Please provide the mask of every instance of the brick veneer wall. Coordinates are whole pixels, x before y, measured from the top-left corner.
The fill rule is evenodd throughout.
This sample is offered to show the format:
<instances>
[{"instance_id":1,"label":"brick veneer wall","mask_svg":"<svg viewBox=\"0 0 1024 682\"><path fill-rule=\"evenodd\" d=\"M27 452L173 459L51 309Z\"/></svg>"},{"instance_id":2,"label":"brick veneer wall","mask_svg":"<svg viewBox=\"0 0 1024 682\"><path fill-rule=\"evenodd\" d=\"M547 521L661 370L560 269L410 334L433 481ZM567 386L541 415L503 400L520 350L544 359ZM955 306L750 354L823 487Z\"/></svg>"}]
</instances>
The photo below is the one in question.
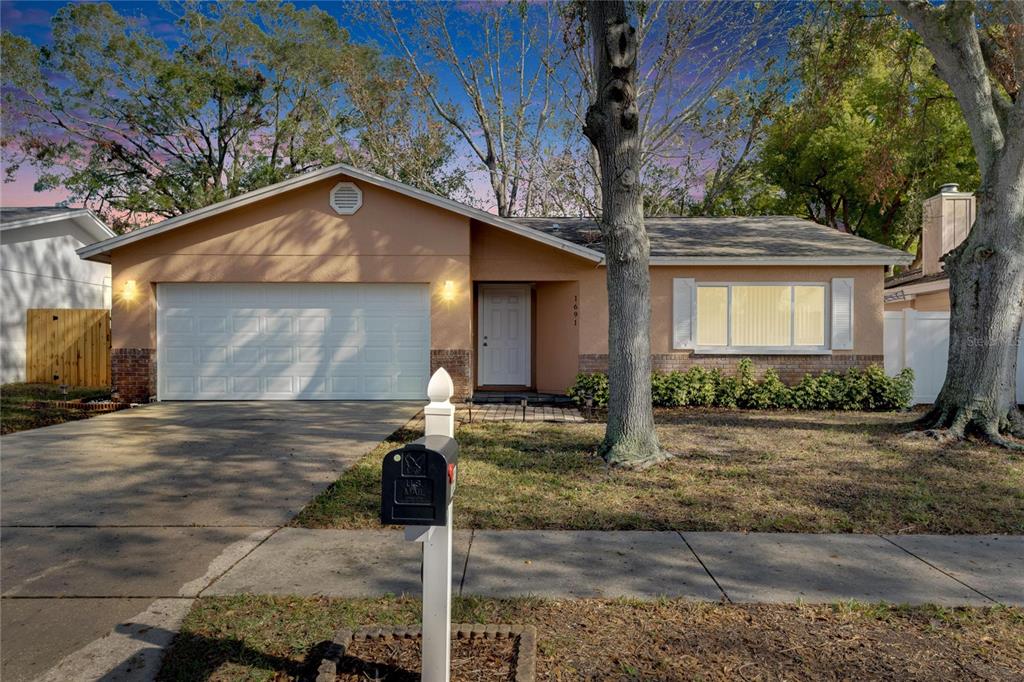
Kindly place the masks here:
<instances>
[{"instance_id":1,"label":"brick veneer wall","mask_svg":"<svg viewBox=\"0 0 1024 682\"><path fill-rule=\"evenodd\" d=\"M871 364L884 365L884 356L879 355L696 355L691 352L652 355L652 369L659 372L684 371L694 366L701 366L710 369L718 368L728 375L735 372L741 359L748 357L753 363L755 372L759 377L767 368L774 368L779 374L782 381L788 384L795 384L806 374L819 374L826 371L844 371L853 367L864 369ZM604 354L579 355L579 372L606 372L608 367L608 356Z\"/></svg>"},{"instance_id":2,"label":"brick veneer wall","mask_svg":"<svg viewBox=\"0 0 1024 682\"><path fill-rule=\"evenodd\" d=\"M111 368L112 390L117 392L121 401L135 403L144 403L149 401L150 397L156 395L156 349L144 348L116 348L111 351Z\"/></svg>"},{"instance_id":3,"label":"brick veneer wall","mask_svg":"<svg viewBox=\"0 0 1024 682\"><path fill-rule=\"evenodd\" d=\"M431 376L439 367L444 367L452 378L455 390L454 399L463 400L467 398L472 394L473 386L473 354L471 350L461 349L430 349L430 370Z\"/></svg>"}]
</instances>

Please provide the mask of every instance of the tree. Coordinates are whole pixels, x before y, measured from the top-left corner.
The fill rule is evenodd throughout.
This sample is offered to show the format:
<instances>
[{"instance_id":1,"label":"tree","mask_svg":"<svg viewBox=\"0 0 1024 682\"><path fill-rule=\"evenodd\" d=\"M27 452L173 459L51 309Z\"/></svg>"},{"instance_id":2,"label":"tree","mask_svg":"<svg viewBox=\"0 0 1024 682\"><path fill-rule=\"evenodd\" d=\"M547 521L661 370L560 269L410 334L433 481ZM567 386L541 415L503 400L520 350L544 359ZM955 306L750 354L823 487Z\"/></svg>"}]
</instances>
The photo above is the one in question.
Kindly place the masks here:
<instances>
[{"instance_id":1,"label":"tree","mask_svg":"<svg viewBox=\"0 0 1024 682\"><path fill-rule=\"evenodd\" d=\"M463 8L450 3L434 1L404 4L398 13L393 2L380 1L373 4L373 17L412 70L418 91L467 148L487 176L497 214L504 217L532 213L535 172L552 116L550 56L557 42L553 39L550 10L532 11L528 2L487 3ZM455 97L447 96L440 82L452 82L460 94Z\"/></svg>"},{"instance_id":2,"label":"tree","mask_svg":"<svg viewBox=\"0 0 1024 682\"><path fill-rule=\"evenodd\" d=\"M970 147L970 136L951 90L933 71L934 61L913 33L892 16L870 17L864 4L825 3L818 13L794 31L790 58L796 66L800 89L792 101L774 116L760 152L760 170L771 183L780 186L803 214L817 222L902 249L912 248L921 233L920 205L942 183L955 182L968 189L977 186L977 170Z\"/></svg>"},{"instance_id":3,"label":"tree","mask_svg":"<svg viewBox=\"0 0 1024 682\"><path fill-rule=\"evenodd\" d=\"M353 134L342 139L342 158L351 164L444 197L466 199L469 193L466 170L452 162L455 155L453 135L444 122L429 114L428 106L410 85L412 77L406 64L399 60L374 57L373 63L347 75L346 96L350 104L345 113L347 125Z\"/></svg>"},{"instance_id":4,"label":"tree","mask_svg":"<svg viewBox=\"0 0 1024 682\"><path fill-rule=\"evenodd\" d=\"M664 458L655 430L651 397L649 240L645 230L640 175L642 158L636 85L637 71L636 30L630 25L624 2L588 1L586 8L593 44L594 101L587 112L583 131L595 148L600 163L602 207L600 226L605 250L609 309L609 398L607 430L600 450L610 464L637 467L647 466Z\"/></svg>"},{"instance_id":5,"label":"tree","mask_svg":"<svg viewBox=\"0 0 1024 682\"><path fill-rule=\"evenodd\" d=\"M943 259L950 279L951 322L946 380L934 405L922 421L923 425L958 438L975 429L993 442L1009 448L1024 449L1023 445L1007 439L1005 433L1024 438L1024 418L1016 403L1017 345L1024 315L1024 0L1007 0L987 5L964 1L935 6L924 0L902 0L887 4L911 24L933 56L939 74L957 98L969 129L980 174L976 220L966 239Z\"/></svg>"},{"instance_id":6,"label":"tree","mask_svg":"<svg viewBox=\"0 0 1024 682\"><path fill-rule=\"evenodd\" d=\"M219 4L191 2L168 6L181 12L176 24L181 34L171 41L154 37L142 23L122 16L108 4L70 4L58 10L52 21L53 44L42 48L9 33L3 35L4 150L9 179L25 161L39 168L38 189L65 187L73 200L94 209L119 230L162 217L171 217L345 158L369 119L345 97L350 74L392 71L392 77L377 79L388 112L408 86L372 47L355 45L333 17L317 9L300 10L289 4L235 2ZM434 185L450 150L441 131L420 124L404 149L428 156L420 165L433 170L408 173L415 182Z\"/></svg>"},{"instance_id":7,"label":"tree","mask_svg":"<svg viewBox=\"0 0 1024 682\"><path fill-rule=\"evenodd\" d=\"M780 78L781 63L769 57L785 36L784 27L793 17L779 5L698 0L687 2L655 0L627 2L627 11L634 20L637 49L637 93L641 155L640 178L648 215L676 214L693 210L693 194L710 195L709 204L746 170L753 146L746 141L759 138L772 107L781 99L785 78ZM553 71L567 113L577 126L585 124L586 114L595 97L589 22L580 2L559 4L566 48ZM586 143L576 148L569 139L556 159L557 166L550 174L559 193L573 196L577 212L597 216L601 205L599 167L593 146Z\"/></svg>"}]
</instances>

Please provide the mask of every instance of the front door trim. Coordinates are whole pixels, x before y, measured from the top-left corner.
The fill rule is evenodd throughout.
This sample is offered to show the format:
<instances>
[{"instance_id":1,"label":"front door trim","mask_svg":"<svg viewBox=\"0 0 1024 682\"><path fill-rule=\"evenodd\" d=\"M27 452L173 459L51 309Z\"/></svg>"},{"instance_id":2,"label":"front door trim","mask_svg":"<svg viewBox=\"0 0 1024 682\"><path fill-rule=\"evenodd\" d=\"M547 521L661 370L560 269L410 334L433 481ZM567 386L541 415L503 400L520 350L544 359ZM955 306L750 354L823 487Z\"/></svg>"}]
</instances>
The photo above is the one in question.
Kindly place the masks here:
<instances>
[{"instance_id":1,"label":"front door trim","mask_svg":"<svg viewBox=\"0 0 1024 682\"><path fill-rule=\"evenodd\" d=\"M478 386L517 386L527 387L531 386L532 366L532 331L531 327L532 311L532 304L531 285L527 283L479 283L477 287L477 366ZM522 361L523 374L521 382L499 382L491 380L485 373L483 358L484 344L484 326L485 322L484 305L485 297L484 292L489 289L517 289L521 290L524 302L523 311L523 332L521 336L523 363Z\"/></svg>"}]
</instances>

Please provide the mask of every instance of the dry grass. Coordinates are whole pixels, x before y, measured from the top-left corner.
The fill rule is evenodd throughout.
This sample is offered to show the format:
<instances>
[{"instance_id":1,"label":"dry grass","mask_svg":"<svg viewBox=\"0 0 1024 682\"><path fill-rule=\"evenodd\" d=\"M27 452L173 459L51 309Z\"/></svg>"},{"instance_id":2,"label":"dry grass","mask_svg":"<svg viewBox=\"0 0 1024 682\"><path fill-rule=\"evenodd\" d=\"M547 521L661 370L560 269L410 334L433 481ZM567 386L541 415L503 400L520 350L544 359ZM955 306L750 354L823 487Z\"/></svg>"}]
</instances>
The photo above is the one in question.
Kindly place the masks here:
<instances>
[{"instance_id":1,"label":"dry grass","mask_svg":"<svg viewBox=\"0 0 1024 682\"><path fill-rule=\"evenodd\" d=\"M67 396L62 395L57 385L45 384L13 383L0 386L0 434L12 433L90 417L98 413L89 411L48 406L36 408L30 405L36 401L56 401L70 399L110 398L110 388L70 388Z\"/></svg>"},{"instance_id":2,"label":"dry grass","mask_svg":"<svg viewBox=\"0 0 1024 682\"><path fill-rule=\"evenodd\" d=\"M913 415L901 414L668 410L657 413L661 444L679 457L645 472L610 471L594 453L604 430L601 424L484 423L462 426L458 433L461 449L456 521L461 528L506 529L614 529L890 533L1024 533L1024 459L1004 450L971 442L951 445L906 437ZM366 457L301 512L294 525L323 528L378 528L380 459L391 448L419 434L402 431Z\"/></svg>"},{"instance_id":3,"label":"dry grass","mask_svg":"<svg viewBox=\"0 0 1024 682\"><path fill-rule=\"evenodd\" d=\"M538 629L538 680L813 680L828 679L1009 680L1024 677L1024 611L1015 608L957 609L851 604L827 606L727 605L668 600L650 602L585 600L496 600L463 598L452 601L454 622L535 624ZM418 623L419 601L406 598L343 600L262 597L203 598L196 603L164 663L160 680L293 680L308 674L308 663L337 627Z\"/></svg>"}]
</instances>

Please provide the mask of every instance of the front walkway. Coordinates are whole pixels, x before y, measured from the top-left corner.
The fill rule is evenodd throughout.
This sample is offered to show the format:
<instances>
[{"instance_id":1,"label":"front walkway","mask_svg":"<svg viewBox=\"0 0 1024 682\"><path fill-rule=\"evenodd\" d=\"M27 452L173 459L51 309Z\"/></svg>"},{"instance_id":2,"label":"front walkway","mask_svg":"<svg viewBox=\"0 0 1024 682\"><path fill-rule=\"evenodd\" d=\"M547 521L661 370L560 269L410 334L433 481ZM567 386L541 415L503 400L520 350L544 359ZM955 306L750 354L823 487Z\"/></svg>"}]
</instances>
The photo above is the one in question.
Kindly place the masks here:
<instances>
[{"instance_id":1,"label":"front walkway","mask_svg":"<svg viewBox=\"0 0 1024 682\"><path fill-rule=\"evenodd\" d=\"M620 597L651 598L666 596L726 602L827 603L848 600L892 603L990 606L998 603L1024 606L1024 536L827 535L823 534L609 531L456 531L453 579L457 593L466 596ZM420 592L419 544L406 542L400 530L345 531L283 528L207 588L201 595L266 594L360 597Z\"/></svg>"},{"instance_id":2,"label":"front walkway","mask_svg":"<svg viewBox=\"0 0 1024 682\"><path fill-rule=\"evenodd\" d=\"M546 405L525 406L509 403L487 403L483 404L457 404L456 409L456 421L458 425L482 422L533 422L578 423L587 421L577 408L570 406ZM424 423L422 410L416 417L407 424L406 428L415 431L422 431Z\"/></svg>"}]
</instances>

